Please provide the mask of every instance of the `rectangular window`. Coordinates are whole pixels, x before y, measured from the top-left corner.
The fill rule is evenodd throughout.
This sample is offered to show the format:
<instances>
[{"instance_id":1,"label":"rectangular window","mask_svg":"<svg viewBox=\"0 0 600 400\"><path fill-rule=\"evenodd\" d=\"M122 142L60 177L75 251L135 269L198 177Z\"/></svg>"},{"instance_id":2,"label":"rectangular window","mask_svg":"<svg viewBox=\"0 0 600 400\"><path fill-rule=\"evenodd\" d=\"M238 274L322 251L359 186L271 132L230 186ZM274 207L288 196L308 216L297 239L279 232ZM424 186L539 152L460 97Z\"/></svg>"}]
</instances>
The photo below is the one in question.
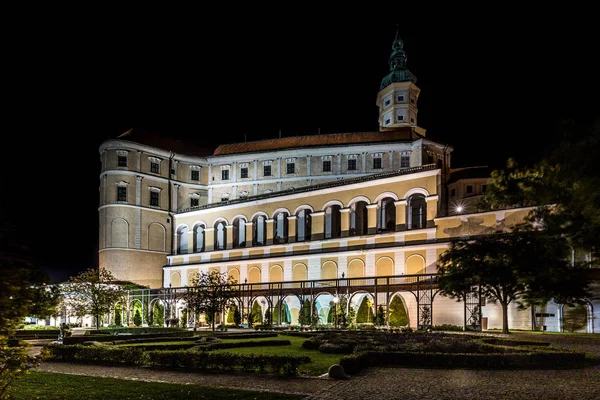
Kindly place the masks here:
<instances>
[{"instance_id":1,"label":"rectangular window","mask_svg":"<svg viewBox=\"0 0 600 400\"><path fill-rule=\"evenodd\" d=\"M402 95L398 95L397 100L399 102L403 102L404 100L404 96Z\"/></svg>"},{"instance_id":2,"label":"rectangular window","mask_svg":"<svg viewBox=\"0 0 600 400\"><path fill-rule=\"evenodd\" d=\"M456 190L455 189L451 189L450 195L451 197L455 197L456 193Z\"/></svg>"},{"instance_id":3,"label":"rectangular window","mask_svg":"<svg viewBox=\"0 0 600 400\"><path fill-rule=\"evenodd\" d=\"M287 163L287 174L294 174L295 172L295 163Z\"/></svg>"},{"instance_id":4,"label":"rectangular window","mask_svg":"<svg viewBox=\"0 0 600 400\"><path fill-rule=\"evenodd\" d=\"M403 115L398 115L397 118L398 121L403 121L404 117L403 119Z\"/></svg>"},{"instance_id":5,"label":"rectangular window","mask_svg":"<svg viewBox=\"0 0 600 400\"><path fill-rule=\"evenodd\" d=\"M223 170L222 171L222 180L229 180L229 170L225 169Z\"/></svg>"},{"instance_id":6,"label":"rectangular window","mask_svg":"<svg viewBox=\"0 0 600 400\"><path fill-rule=\"evenodd\" d=\"M324 160L323 163L323 172L331 172L331 161L329 160Z\"/></svg>"},{"instance_id":7,"label":"rectangular window","mask_svg":"<svg viewBox=\"0 0 600 400\"><path fill-rule=\"evenodd\" d=\"M117 201L123 201L123 202L127 201L127 188L123 186L119 186L118 188L117 186Z\"/></svg>"},{"instance_id":8,"label":"rectangular window","mask_svg":"<svg viewBox=\"0 0 600 400\"><path fill-rule=\"evenodd\" d=\"M390 119L386 119L385 121L385 125L389 125L390 123Z\"/></svg>"},{"instance_id":9,"label":"rectangular window","mask_svg":"<svg viewBox=\"0 0 600 400\"><path fill-rule=\"evenodd\" d=\"M195 181L199 181L199 172L201 171L196 170L192 170L191 173L191 180Z\"/></svg>"},{"instance_id":10,"label":"rectangular window","mask_svg":"<svg viewBox=\"0 0 600 400\"><path fill-rule=\"evenodd\" d=\"M375 158L373 158L373 169L381 169L382 167L382 159L379 157Z\"/></svg>"},{"instance_id":11,"label":"rectangular window","mask_svg":"<svg viewBox=\"0 0 600 400\"><path fill-rule=\"evenodd\" d=\"M159 192L151 191L150 194L150 206L153 206L158 207L159 205Z\"/></svg>"},{"instance_id":12,"label":"rectangular window","mask_svg":"<svg viewBox=\"0 0 600 400\"><path fill-rule=\"evenodd\" d=\"M482 187L482 193L486 193L487 189L487 184L483 184Z\"/></svg>"},{"instance_id":13,"label":"rectangular window","mask_svg":"<svg viewBox=\"0 0 600 400\"><path fill-rule=\"evenodd\" d=\"M348 170L356 170L357 168L356 159L348 159Z\"/></svg>"},{"instance_id":14,"label":"rectangular window","mask_svg":"<svg viewBox=\"0 0 600 400\"><path fill-rule=\"evenodd\" d=\"M410 122L414 124L414 118L409 119L412 121Z\"/></svg>"},{"instance_id":15,"label":"rectangular window","mask_svg":"<svg viewBox=\"0 0 600 400\"><path fill-rule=\"evenodd\" d=\"M406 168L410 167L410 157L408 156L401 156L400 161L400 167L402 168Z\"/></svg>"},{"instance_id":16,"label":"rectangular window","mask_svg":"<svg viewBox=\"0 0 600 400\"><path fill-rule=\"evenodd\" d=\"M244 167L240 169L240 177L243 178L248 178L248 168L246 167Z\"/></svg>"},{"instance_id":17,"label":"rectangular window","mask_svg":"<svg viewBox=\"0 0 600 400\"><path fill-rule=\"evenodd\" d=\"M385 102L385 105L386 107L390 105L391 102L388 98Z\"/></svg>"},{"instance_id":18,"label":"rectangular window","mask_svg":"<svg viewBox=\"0 0 600 400\"><path fill-rule=\"evenodd\" d=\"M127 167L127 156L118 156L118 167Z\"/></svg>"},{"instance_id":19,"label":"rectangular window","mask_svg":"<svg viewBox=\"0 0 600 400\"><path fill-rule=\"evenodd\" d=\"M431 155L429 155L428 158L428 164L433 164L434 162L434 157Z\"/></svg>"},{"instance_id":20,"label":"rectangular window","mask_svg":"<svg viewBox=\"0 0 600 400\"><path fill-rule=\"evenodd\" d=\"M199 199L195 198L191 198L191 207L195 207L199 206Z\"/></svg>"},{"instance_id":21,"label":"rectangular window","mask_svg":"<svg viewBox=\"0 0 600 400\"><path fill-rule=\"evenodd\" d=\"M155 173L160 173L160 169L159 163L153 162L151 162L150 165L150 172Z\"/></svg>"},{"instance_id":22,"label":"rectangular window","mask_svg":"<svg viewBox=\"0 0 600 400\"><path fill-rule=\"evenodd\" d=\"M171 169L171 175L176 175L176 170L175 169Z\"/></svg>"},{"instance_id":23,"label":"rectangular window","mask_svg":"<svg viewBox=\"0 0 600 400\"><path fill-rule=\"evenodd\" d=\"M473 192L473 186L471 185L467 185L466 188L466 193L468 194L472 194Z\"/></svg>"},{"instance_id":24,"label":"rectangular window","mask_svg":"<svg viewBox=\"0 0 600 400\"><path fill-rule=\"evenodd\" d=\"M263 170L263 176L271 176L271 165L264 165Z\"/></svg>"},{"instance_id":25,"label":"rectangular window","mask_svg":"<svg viewBox=\"0 0 600 400\"><path fill-rule=\"evenodd\" d=\"M412 97L410 99L411 104L415 104L415 99L416 98Z\"/></svg>"}]
</instances>

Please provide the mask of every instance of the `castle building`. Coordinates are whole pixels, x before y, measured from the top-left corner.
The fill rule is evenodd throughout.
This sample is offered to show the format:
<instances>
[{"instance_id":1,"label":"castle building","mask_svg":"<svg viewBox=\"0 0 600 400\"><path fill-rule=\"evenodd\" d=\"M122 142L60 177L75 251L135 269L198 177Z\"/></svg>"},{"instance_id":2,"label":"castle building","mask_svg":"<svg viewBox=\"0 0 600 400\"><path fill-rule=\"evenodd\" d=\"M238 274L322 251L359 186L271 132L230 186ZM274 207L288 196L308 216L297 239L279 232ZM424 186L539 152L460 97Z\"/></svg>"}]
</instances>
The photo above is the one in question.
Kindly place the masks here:
<instances>
[{"instance_id":1,"label":"castle building","mask_svg":"<svg viewBox=\"0 0 600 400\"><path fill-rule=\"evenodd\" d=\"M173 140L134 130L102 143L99 150L101 157L99 224L99 266L108 269L120 280L130 281L152 288L180 288L190 285L197 273L215 270L229 274L238 282L250 285L282 283L277 300L267 299L267 303L285 302L289 322L297 323L305 294L285 294L282 288L310 288L310 297L324 320L338 294L340 279L348 280L344 289L355 309L366 299L386 307L398 296L406 310L412 327L418 327L426 307L435 304L432 324L463 325L464 305L448 298L404 292L369 293L364 282L379 282L379 277L426 276L437 273L437 258L445 251L451 238L504 231L519 222L530 210L525 208L476 213L473 201L485 191L489 171L484 168L451 169L452 147L427 138L426 130L418 125L418 102L420 91L414 75L409 71L402 40L396 36L389 61L390 72L383 78L375 101L379 109L379 130L374 132L354 132L290 137L221 145L213 153ZM500 328L502 323L500 306L478 301L487 328ZM509 309L510 328L531 329L532 315L513 306ZM561 306L549 303L543 324L550 330L561 331ZM600 332L600 322L590 303L585 331Z\"/></svg>"}]
</instances>

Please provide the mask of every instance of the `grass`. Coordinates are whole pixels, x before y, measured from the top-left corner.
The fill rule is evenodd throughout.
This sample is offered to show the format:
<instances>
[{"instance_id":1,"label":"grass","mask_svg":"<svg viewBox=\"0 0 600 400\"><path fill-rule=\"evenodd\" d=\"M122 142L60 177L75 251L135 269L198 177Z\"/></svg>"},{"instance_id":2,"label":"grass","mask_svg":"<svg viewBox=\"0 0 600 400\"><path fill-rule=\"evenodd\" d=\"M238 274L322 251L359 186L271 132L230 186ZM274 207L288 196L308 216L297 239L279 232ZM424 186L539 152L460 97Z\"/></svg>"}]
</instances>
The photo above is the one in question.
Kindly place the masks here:
<instances>
[{"instance_id":1,"label":"grass","mask_svg":"<svg viewBox=\"0 0 600 400\"><path fill-rule=\"evenodd\" d=\"M152 400L165 399L203 399L220 400L229 399L252 400L299 400L305 396L268 392L248 391L224 388L215 388L197 385L150 382L63 374L44 372L31 372L15 381L9 388L8 393L16 400L42 399L53 400L79 400L106 399L117 400L140 399Z\"/></svg>"},{"instance_id":2,"label":"grass","mask_svg":"<svg viewBox=\"0 0 600 400\"><path fill-rule=\"evenodd\" d=\"M280 334L277 338L267 338L253 339L253 341L257 341L273 339L290 339L291 346L271 346L259 347L237 348L214 350L212 352L226 352L238 354L276 355L293 355L310 356L311 363L301 364L299 368L300 375L304 375L315 376L327 373L330 366L334 364L339 364L340 360L343 355L322 353L317 350L309 350L302 348L302 343L308 338L283 335ZM228 339L223 342L244 341L243 339Z\"/></svg>"}]
</instances>

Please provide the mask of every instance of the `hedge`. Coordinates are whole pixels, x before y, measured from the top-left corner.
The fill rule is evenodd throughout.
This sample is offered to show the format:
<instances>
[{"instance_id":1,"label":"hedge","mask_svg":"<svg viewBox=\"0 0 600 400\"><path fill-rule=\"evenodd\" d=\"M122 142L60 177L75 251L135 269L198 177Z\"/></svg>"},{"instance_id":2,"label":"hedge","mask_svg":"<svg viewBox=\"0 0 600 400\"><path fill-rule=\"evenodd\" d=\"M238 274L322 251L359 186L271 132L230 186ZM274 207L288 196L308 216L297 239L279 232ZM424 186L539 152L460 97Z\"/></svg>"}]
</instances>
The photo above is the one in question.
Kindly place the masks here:
<instances>
[{"instance_id":1,"label":"hedge","mask_svg":"<svg viewBox=\"0 0 600 400\"><path fill-rule=\"evenodd\" d=\"M145 363L144 349L133 347L88 346L79 344L73 345L60 345L52 344L45 347L49 350L48 358L53 361L78 362L85 363L116 364L141 365Z\"/></svg>"},{"instance_id":2,"label":"hedge","mask_svg":"<svg viewBox=\"0 0 600 400\"><path fill-rule=\"evenodd\" d=\"M231 348L252 347L272 346L276 346L291 345L291 341L282 339L272 339L274 340L256 341L225 342L207 343L203 345L197 346L198 347L207 350L227 349Z\"/></svg>"},{"instance_id":3,"label":"hedge","mask_svg":"<svg viewBox=\"0 0 600 400\"><path fill-rule=\"evenodd\" d=\"M193 331L176 331L171 333L138 334L134 335L92 335L72 336L63 338L63 344L67 345L78 344L89 341L110 342L120 340L143 339L151 339L169 337L182 337L186 338L195 336Z\"/></svg>"}]
</instances>

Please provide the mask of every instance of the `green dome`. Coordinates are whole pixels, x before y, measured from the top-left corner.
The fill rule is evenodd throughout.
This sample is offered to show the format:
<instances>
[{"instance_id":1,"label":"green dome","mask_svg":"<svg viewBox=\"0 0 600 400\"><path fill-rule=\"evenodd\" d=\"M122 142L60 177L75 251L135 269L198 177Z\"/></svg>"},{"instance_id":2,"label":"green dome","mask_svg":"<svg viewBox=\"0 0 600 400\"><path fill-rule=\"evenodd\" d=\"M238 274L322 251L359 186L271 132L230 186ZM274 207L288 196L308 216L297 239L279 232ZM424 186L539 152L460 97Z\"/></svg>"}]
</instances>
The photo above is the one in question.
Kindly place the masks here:
<instances>
[{"instance_id":1,"label":"green dome","mask_svg":"<svg viewBox=\"0 0 600 400\"><path fill-rule=\"evenodd\" d=\"M382 90L386 87L395 82L405 82L410 81L416 84L416 76L411 73L406 66L407 58L403 48L404 44L397 33L394 41L392 45L392 52L389 59L390 71L381 81L380 90Z\"/></svg>"}]
</instances>

